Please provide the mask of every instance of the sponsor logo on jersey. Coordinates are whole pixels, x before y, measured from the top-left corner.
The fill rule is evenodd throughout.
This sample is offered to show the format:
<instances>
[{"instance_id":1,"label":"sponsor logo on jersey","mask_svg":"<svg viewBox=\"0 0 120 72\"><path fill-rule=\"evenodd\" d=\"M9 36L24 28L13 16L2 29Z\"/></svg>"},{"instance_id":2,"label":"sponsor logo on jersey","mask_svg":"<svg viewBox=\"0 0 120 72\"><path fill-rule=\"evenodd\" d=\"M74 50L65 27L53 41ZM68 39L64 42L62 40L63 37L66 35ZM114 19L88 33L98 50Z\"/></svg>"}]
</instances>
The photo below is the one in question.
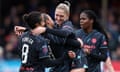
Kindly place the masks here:
<instances>
[{"instance_id":1,"label":"sponsor logo on jersey","mask_svg":"<svg viewBox=\"0 0 120 72\"><path fill-rule=\"evenodd\" d=\"M85 43L84 48L91 49L95 49L97 47L94 45L86 45Z\"/></svg>"},{"instance_id":2,"label":"sponsor logo on jersey","mask_svg":"<svg viewBox=\"0 0 120 72\"><path fill-rule=\"evenodd\" d=\"M96 38L92 38L92 42L94 45L97 41Z\"/></svg>"},{"instance_id":3,"label":"sponsor logo on jersey","mask_svg":"<svg viewBox=\"0 0 120 72\"><path fill-rule=\"evenodd\" d=\"M48 53L48 49L46 45L44 45L43 47L42 45L42 50L44 54Z\"/></svg>"}]
</instances>

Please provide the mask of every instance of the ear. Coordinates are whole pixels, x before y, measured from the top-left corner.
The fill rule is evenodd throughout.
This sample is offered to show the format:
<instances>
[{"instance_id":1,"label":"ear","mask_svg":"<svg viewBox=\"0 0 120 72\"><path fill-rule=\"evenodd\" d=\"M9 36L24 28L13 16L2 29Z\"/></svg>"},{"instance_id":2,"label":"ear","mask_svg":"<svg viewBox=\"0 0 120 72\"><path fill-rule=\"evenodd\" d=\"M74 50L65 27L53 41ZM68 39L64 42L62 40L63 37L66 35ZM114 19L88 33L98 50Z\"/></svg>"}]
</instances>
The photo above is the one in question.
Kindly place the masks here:
<instances>
[{"instance_id":1,"label":"ear","mask_svg":"<svg viewBox=\"0 0 120 72\"><path fill-rule=\"evenodd\" d=\"M43 22L42 24L38 23L35 24L36 27L40 26L44 26Z\"/></svg>"},{"instance_id":2,"label":"ear","mask_svg":"<svg viewBox=\"0 0 120 72\"><path fill-rule=\"evenodd\" d=\"M90 22L92 25L94 20L92 19L91 19Z\"/></svg>"},{"instance_id":3,"label":"ear","mask_svg":"<svg viewBox=\"0 0 120 72\"><path fill-rule=\"evenodd\" d=\"M66 14L67 18L66 20L69 20L70 14Z\"/></svg>"},{"instance_id":4,"label":"ear","mask_svg":"<svg viewBox=\"0 0 120 72\"><path fill-rule=\"evenodd\" d=\"M38 23L35 24L36 28L37 27L41 25Z\"/></svg>"},{"instance_id":5,"label":"ear","mask_svg":"<svg viewBox=\"0 0 120 72\"><path fill-rule=\"evenodd\" d=\"M45 26L45 23L41 23L40 27L41 26Z\"/></svg>"}]
</instances>

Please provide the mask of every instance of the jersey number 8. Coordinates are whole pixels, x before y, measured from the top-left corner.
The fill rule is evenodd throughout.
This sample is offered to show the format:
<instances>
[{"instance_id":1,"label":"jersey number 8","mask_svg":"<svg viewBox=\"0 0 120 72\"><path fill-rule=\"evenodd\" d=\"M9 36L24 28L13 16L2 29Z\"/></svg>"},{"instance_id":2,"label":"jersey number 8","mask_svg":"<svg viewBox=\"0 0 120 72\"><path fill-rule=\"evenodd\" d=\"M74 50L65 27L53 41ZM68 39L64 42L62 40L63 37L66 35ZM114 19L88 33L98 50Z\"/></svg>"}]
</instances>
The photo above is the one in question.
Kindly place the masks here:
<instances>
[{"instance_id":1,"label":"jersey number 8","mask_svg":"<svg viewBox=\"0 0 120 72\"><path fill-rule=\"evenodd\" d=\"M22 51L22 63L27 63L28 54L29 50L29 45L25 44L23 44Z\"/></svg>"}]
</instances>

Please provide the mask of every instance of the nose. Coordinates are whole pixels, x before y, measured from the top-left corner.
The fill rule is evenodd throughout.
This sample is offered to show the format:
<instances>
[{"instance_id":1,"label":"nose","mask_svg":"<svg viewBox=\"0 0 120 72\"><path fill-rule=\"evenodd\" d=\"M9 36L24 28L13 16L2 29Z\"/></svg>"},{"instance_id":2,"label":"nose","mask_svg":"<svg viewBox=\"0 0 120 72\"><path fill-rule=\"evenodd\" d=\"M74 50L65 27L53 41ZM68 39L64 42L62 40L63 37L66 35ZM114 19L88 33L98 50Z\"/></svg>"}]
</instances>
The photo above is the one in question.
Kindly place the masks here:
<instances>
[{"instance_id":1,"label":"nose","mask_svg":"<svg viewBox=\"0 0 120 72\"><path fill-rule=\"evenodd\" d=\"M60 20L60 16L58 15L56 15L56 19L59 20Z\"/></svg>"},{"instance_id":2,"label":"nose","mask_svg":"<svg viewBox=\"0 0 120 72\"><path fill-rule=\"evenodd\" d=\"M83 23L85 21L81 19L80 22L81 23Z\"/></svg>"},{"instance_id":3,"label":"nose","mask_svg":"<svg viewBox=\"0 0 120 72\"><path fill-rule=\"evenodd\" d=\"M81 20L80 18L80 22L83 22L82 18Z\"/></svg>"},{"instance_id":4,"label":"nose","mask_svg":"<svg viewBox=\"0 0 120 72\"><path fill-rule=\"evenodd\" d=\"M60 17L58 15L57 20L60 20Z\"/></svg>"}]
</instances>

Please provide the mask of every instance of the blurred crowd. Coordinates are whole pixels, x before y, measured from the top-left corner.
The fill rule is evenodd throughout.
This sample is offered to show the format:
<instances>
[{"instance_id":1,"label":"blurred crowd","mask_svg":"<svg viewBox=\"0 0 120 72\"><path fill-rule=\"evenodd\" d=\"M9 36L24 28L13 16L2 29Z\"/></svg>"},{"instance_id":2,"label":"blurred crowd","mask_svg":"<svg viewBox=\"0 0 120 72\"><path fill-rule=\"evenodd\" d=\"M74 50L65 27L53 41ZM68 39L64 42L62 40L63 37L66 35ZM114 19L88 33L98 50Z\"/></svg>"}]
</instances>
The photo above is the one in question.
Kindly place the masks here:
<instances>
[{"instance_id":1,"label":"blurred crowd","mask_svg":"<svg viewBox=\"0 0 120 72\"><path fill-rule=\"evenodd\" d=\"M24 26L23 22L22 21L22 15L29 12L34 11L39 11L44 12L50 14L50 15L54 20L54 14L55 8L57 4L64 1L65 0L4 0L2 4L2 24L0 24L0 59L11 59L18 58L17 51L16 52L17 44L17 37L14 33L14 26L17 25ZM107 20L107 24L103 24L106 29L108 35L109 41L109 47L111 54L112 60L120 60L120 3L119 5L120 1L118 0L108 0ZM95 12L98 16L100 23L102 18L101 16L102 12L102 6L101 1L103 0L69 0L71 4L71 12L70 21L71 19L73 23L75 28L76 29L80 28L79 23L79 14L81 10L87 9L91 9L95 11Z\"/></svg>"}]
</instances>

